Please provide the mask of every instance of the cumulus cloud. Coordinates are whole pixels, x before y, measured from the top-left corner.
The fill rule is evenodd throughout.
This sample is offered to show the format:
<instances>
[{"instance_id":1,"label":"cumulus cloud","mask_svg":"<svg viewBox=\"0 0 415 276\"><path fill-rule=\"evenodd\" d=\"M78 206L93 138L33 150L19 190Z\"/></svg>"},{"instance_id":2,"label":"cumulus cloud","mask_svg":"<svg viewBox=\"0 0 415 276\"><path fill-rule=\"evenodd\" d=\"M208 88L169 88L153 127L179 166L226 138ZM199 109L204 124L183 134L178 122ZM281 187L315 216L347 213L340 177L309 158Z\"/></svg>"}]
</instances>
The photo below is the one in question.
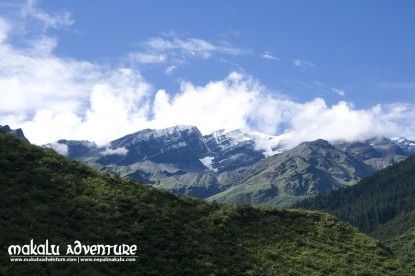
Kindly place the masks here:
<instances>
[{"instance_id":1,"label":"cumulus cloud","mask_svg":"<svg viewBox=\"0 0 415 276\"><path fill-rule=\"evenodd\" d=\"M223 80L219 81L213 81L204 86L195 86L189 82L183 82L181 86L181 91L173 96L169 95L166 91L160 90L156 94L153 106L154 119L150 122L155 126L160 128L174 125L178 123L198 126L205 134L221 128L230 130L238 128L245 129L255 128L265 132L274 132L278 126L276 123L286 111L278 108L280 106L284 106L284 100L279 100L273 97L270 93L266 91L265 87L251 77L239 73L233 72Z\"/></svg>"},{"instance_id":2,"label":"cumulus cloud","mask_svg":"<svg viewBox=\"0 0 415 276\"><path fill-rule=\"evenodd\" d=\"M99 153L103 156L114 155L118 155L125 156L127 155L129 150L127 148L123 147L118 147L120 148L113 149L107 148L103 151Z\"/></svg>"},{"instance_id":3,"label":"cumulus cloud","mask_svg":"<svg viewBox=\"0 0 415 276\"><path fill-rule=\"evenodd\" d=\"M58 142L54 142L49 144L48 143L47 147L51 148L61 155L66 156L68 155L69 148L68 150L68 145L59 143Z\"/></svg>"},{"instance_id":4,"label":"cumulus cloud","mask_svg":"<svg viewBox=\"0 0 415 276\"><path fill-rule=\"evenodd\" d=\"M15 47L7 38L11 23L2 18L0 25L0 53L2 60L0 64L0 121L22 127L27 135L32 138L34 143L46 143L66 137L74 139L88 139L103 143L114 137L115 133L126 134L140 127L143 114L148 112L147 102L151 87L136 70L124 68L116 68L112 69L85 61L59 58L53 54L53 49L56 45L56 40L43 35L33 38L30 44L25 47Z\"/></svg>"},{"instance_id":5,"label":"cumulus cloud","mask_svg":"<svg viewBox=\"0 0 415 276\"><path fill-rule=\"evenodd\" d=\"M378 111L376 108L371 110L354 110L350 104L342 101L335 105L328 107L323 99L318 98L314 100L301 105L300 110L297 110L289 120L290 126L288 133L290 142L294 145L306 140L313 140L321 138L331 141L343 140L348 141L362 140L383 134L386 123L376 117Z\"/></svg>"}]
</instances>

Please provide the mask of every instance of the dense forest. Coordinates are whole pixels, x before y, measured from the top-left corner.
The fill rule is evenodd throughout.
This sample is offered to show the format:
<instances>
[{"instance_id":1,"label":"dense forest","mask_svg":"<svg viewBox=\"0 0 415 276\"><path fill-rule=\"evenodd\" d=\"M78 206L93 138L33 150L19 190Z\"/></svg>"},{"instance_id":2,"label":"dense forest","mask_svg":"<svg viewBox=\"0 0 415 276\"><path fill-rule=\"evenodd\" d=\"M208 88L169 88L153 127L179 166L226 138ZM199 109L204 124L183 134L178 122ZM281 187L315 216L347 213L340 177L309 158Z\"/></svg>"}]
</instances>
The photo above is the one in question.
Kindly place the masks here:
<instances>
[{"instance_id":1,"label":"dense forest","mask_svg":"<svg viewBox=\"0 0 415 276\"><path fill-rule=\"evenodd\" d=\"M124 274L177 275L299 275L371 275L375 274L390 275L413 275L415 271L395 258L390 250L382 244L329 215L320 212L262 208L256 208L246 205L233 206L202 201L172 194L132 181L122 180L117 176L100 173L84 165L60 156L51 150L31 145L0 131L0 275L72 275L81 273L91 275ZM51 243L64 245L79 240L84 244L137 244L137 262L107 263L32 262L12 263L6 249L12 244L27 244L31 238L42 244L47 238Z\"/></svg>"},{"instance_id":2,"label":"dense forest","mask_svg":"<svg viewBox=\"0 0 415 276\"><path fill-rule=\"evenodd\" d=\"M415 155L406 160L395 165L387 168L361 180L358 184L349 188L341 188L327 194L321 194L313 198L305 200L294 205L296 207L300 207L309 209L324 210L333 214L337 217L354 225L364 232L369 233L396 216L406 212L410 212L415 209L415 200L413 200L415 195Z\"/></svg>"},{"instance_id":3,"label":"dense forest","mask_svg":"<svg viewBox=\"0 0 415 276\"><path fill-rule=\"evenodd\" d=\"M369 177L362 179L359 183L354 186L346 188L341 188L326 194L321 194L315 197L296 203L293 207L315 210L321 210L332 214L342 220L350 223L362 231L389 244L394 249L400 252L399 256L405 256L406 261L409 253L414 257L415 243L415 236L411 233L415 233L415 155L406 160L378 172ZM407 250L403 250L399 245L405 244ZM410 261L415 265L415 258ZM412 243L407 242L411 237ZM413 247L408 247L410 243ZM404 244L402 240L406 241Z\"/></svg>"}]
</instances>

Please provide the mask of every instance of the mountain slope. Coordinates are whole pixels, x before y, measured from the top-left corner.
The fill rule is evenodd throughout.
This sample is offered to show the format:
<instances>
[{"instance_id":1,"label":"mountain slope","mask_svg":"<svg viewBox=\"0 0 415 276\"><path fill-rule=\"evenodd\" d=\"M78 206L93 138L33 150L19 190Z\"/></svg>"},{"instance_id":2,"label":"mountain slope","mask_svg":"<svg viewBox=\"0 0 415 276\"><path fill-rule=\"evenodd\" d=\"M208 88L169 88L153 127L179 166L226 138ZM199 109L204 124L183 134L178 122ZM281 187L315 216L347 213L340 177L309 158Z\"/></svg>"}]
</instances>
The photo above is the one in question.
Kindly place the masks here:
<instances>
[{"instance_id":1,"label":"mountain slope","mask_svg":"<svg viewBox=\"0 0 415 276\"><path fill-rule=\"evenodd\" d=\"M381 240L391 247L399 258L415 267L415 218L415 155L404 161L380 171L371 176L364 179L352 187L337 190L325 195L319 195L314 198L305 200L294 205L296 207L300 207L315 210L324 210L343 220L348 222L356 226L361 230L376 238Z\"/></svg>"},{"instance_id":2,"label":"mountain slope","mask_svg":"<svg viewBox=\"0 0 415 276\"><path fill-rule=\"evenodd\" d=\"M342 143L334 143L334 146L339 149L361 161L368 165L375 171L382 169L406 159L407 156L413 154L411 144L406 140L400 143L397 141L383 137L376 137L362 142Z\"/></svg>"},{"instance_id":3,"label":"mountain slope","mask_svg":"<svg viewBox=\"0 0 415 276\"><path fill-rule=\"evenodd\" d=\"M221 193L211 197L210 200L215 200L220 202L243 203L248 203L268 205L288 205L297 200L305 196L313 196L319 193L329 191L335 188L356 183L359 179L372 173L372 169L367 165L342 151L334 147L326 141L322 140L318 140L311 142L305 142L294 148L277 155L263 159L254 166L237 170L232 173L227 175L227 181L236 183L232 187Z\"/></svg>"},{"instance_id":4,"label":"mountain slope","mask_svg":"<svg viewBox=\"0 0 415 276\"><path fill-rule=\"evenodd\" d=\"M64 155L86 163L102 171L117 174L124 178L131 178L156 187L166 189L177 194L183 194L201 198L205 198L223 191L227 187L226 183L221 183L217 178L218 174L245 166L251 165L264 158L264 154L280 151L278 137L261 135L253 133L245 133L239 130L229 131L220 130L204 137L195 126L180 126L157 130L146 129L125 136L111 142L109 146L99 147L93 143L85 141L73 141L61 140L45 146L53 148ZM258 147L260 143L263 148Z\"/></svg>"},{"instance_id":5,"label":"mountain slope","mask_svg":"<svg viewBox=\"0 0 415 276\"><path fill-rule=\"evenodd\" d=\"M22 129L14 129L16 130L11 129L8 125L2 126L0 124L0 130L5 131L3 132L9 133L16 136L17 137L23 141L29 143L29 141L25 136Z\"/></svg>"},{"instance_id":6,"label":"mountain slope","mask_svg":"<svg viewBox=\"0 0 415 276\"><path fill-rule=\"evenodd\" d=\"M385 223L404 212L410 212L415 209L415 156L411 156L406 160L378 172L369 177L365 178L353 187L336 190L326 195L319 195L312 199L306 200L294 206L303 208L323 210L328 212L345 221L349 222L357 227L364 232L369 233L377 229L380 225ZM415 228L415 225L410 226Z\"/></svg>"},{"instance_id":7,"label":"mountain slope","mask_svg":"<svg viewBox=\"0 0 415 276\"><path fill-rule=\"evenodd\" d=\"M47 239L55 244L72 244L76 239L85 244L134 244L138 246L137 262L90 263L46 262L11 263L5 249L0 251L0 275L57 274L61 275L88 274L102 275L115 274L155 274L160 275L197 274L252 274L257 275L322 274L349 275L357 271L362 274L403 275L413 275L415 271L396 260L388 249L374 240L332 217L322 213L291 210L259 209L248 206L226 206L173 195L132 181L121 180L116 176L103 174L77 162L66 159L49 150L30 145L0 131L0 247L4 249L11 244L26 244L32 239L41 243Z\"/></svg>"},{"instance_id":8,"label":"mountain slope","mask_svg":"<svg viewBox=\"0 0 415 276\"><path fill-rule=\"evenodd\" d=\"M158 188L166 189L176 194L183 194L203 199L208 198L222 202L237 203L251 203L264 205L281 206L288 205L302 198L315 195L339 187L355 184L362 176L366 176L378 170L404 160L411 151L413 145L411 141L400 139L395 141L387 138L375 138L360 142L330 144L322 140L304 143L290 150L284 149L284 136L271 136L258 133L246 133L239 130L228 131L222 130L203 136L195 126L178 126L157 130L145 129L112 141L109 145L100 147L93 143L85 141L72 141L62 140L48 145L64 155L86 163L100 170L126 178L134 179Z\"/></svg>"},{"instance_id":9,"label":"mountain slope","mask_svg":"<svg viewBox=\"0 0 415 276\"><path fill-rule=\"evenodd\" d=\"M388 246L394 250L394 254L399 258L406 263L410 264L413 267L415 267L415 228L412 228L412 229L404 233L389 240L384 241Z\"/></svg>"}]
</instances>

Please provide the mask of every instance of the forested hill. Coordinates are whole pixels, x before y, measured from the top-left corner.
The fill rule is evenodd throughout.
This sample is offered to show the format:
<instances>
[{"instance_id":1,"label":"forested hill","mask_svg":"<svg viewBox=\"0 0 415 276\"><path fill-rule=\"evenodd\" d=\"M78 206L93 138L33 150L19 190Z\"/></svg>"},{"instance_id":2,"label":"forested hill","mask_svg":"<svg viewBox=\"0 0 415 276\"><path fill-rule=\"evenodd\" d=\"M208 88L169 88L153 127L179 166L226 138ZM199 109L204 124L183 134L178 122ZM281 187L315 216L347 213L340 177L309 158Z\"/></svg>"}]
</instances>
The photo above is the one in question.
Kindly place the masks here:
<instances>
[{"instance_id":1,"label":"forested hill","mask_svg":"<svg viewBox=\"0 0 415 276\"><path fill-rule=\"evenodd\" d=\"M327 194L321 194L313 198L297 203L294 207L317 210L323 210L330 213L343 220L348 222L357 227L364 232L369 233L377 229L380 225L384 224L398 215L415 210L415 155L406 160L389 167L361 180L359 183L351 187L338 189ZM411 226L415 227L415 224Z\"/></svg>"},{"instance_id":2,"label":"forested hill","mask_svg":"<svg viewBox=\"0 0 415 276\"><path fill-rule=\"evenodd\" d=\"M0 275L112 275L116 274L159 275L296 275L300 274L347 275L358 273L365 275L414 275L415 271L394 258L389 249L350 226L330 216L320 212L276 209L260 209L248 206L231 206L205 202L171 194L131 181L122 180L116 176L102 174L77 162L66 159L49 150L30 145L0 130ZM102 244L112 245L117 244L137 245L137 262L82 263L60 262L33 262L19 263L11 262L7 249L12 244L28 244L32 238L36 243L44 243L46 239L51 243L64 246L79 240L85 245Z\"/></svg>"}]
</instances>

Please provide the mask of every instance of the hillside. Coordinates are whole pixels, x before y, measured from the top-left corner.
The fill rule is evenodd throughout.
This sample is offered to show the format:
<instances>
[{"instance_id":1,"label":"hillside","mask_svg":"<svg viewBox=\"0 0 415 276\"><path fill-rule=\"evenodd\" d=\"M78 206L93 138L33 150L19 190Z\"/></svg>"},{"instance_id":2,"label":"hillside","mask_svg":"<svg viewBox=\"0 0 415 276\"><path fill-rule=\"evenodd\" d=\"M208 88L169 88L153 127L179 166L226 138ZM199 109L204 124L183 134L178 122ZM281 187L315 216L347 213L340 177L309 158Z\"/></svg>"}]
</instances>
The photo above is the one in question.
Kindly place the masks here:
<instances>
[{"instance_id":1,"label":"hillside","mask_svg":"<svg viewBox=\"0 0 415 276\"><path fill-rule=\"evenodd\" d=\"M415 155L406 160L389 167L361 180L359 183L352 187L339 189L327 194L323 194L296 204L295 206L308 209L323 210L328 212L343 220L348 222L356 226L362 231L368 233L373 231L390 220L403 213L415 210L415 173Z\"/></svg>"},{"instance_id":2,"label":"hillside","mask_svg":"<svg viewBox=\"0 0 415 276\"><path fill-rule=\"evenodd\" d=\"M413 275L415 271L403 265L381 244L346 224L324 213L294 210L256 208L248 206L231 206L205 202L171 194L128 180L122 180L116 176L103 174L77 162L62 157L50 150L33 146L0 131L0 243L0 275L40 275L57 274L61 275L86 274L104 275L111 274L146 274L169 275L187 274L196 275L204 274L231 275L241 274L262 275L330 274L337 275L350 275L357 272L361 274L404 275ZM76 239L85 244L137 244L137 262L90 263L44 262L11 263L6 248L12 244L27 244L32 239L42 243L47 239L55 244L72 244Z\"/></svg>"},{"instance_id":3,"label":"hillside","mask_svg":"<svg viewBox=\"0 0 415 276\"><path fill-rule=\"evenodd\" d=\"M413 267L415 267L415 228L412 228L412 229L403 234L386 241L385 242L389 247L393 249L395 256L396 256L406 263L410 264Z\"/></svg>"}]
</instances>

